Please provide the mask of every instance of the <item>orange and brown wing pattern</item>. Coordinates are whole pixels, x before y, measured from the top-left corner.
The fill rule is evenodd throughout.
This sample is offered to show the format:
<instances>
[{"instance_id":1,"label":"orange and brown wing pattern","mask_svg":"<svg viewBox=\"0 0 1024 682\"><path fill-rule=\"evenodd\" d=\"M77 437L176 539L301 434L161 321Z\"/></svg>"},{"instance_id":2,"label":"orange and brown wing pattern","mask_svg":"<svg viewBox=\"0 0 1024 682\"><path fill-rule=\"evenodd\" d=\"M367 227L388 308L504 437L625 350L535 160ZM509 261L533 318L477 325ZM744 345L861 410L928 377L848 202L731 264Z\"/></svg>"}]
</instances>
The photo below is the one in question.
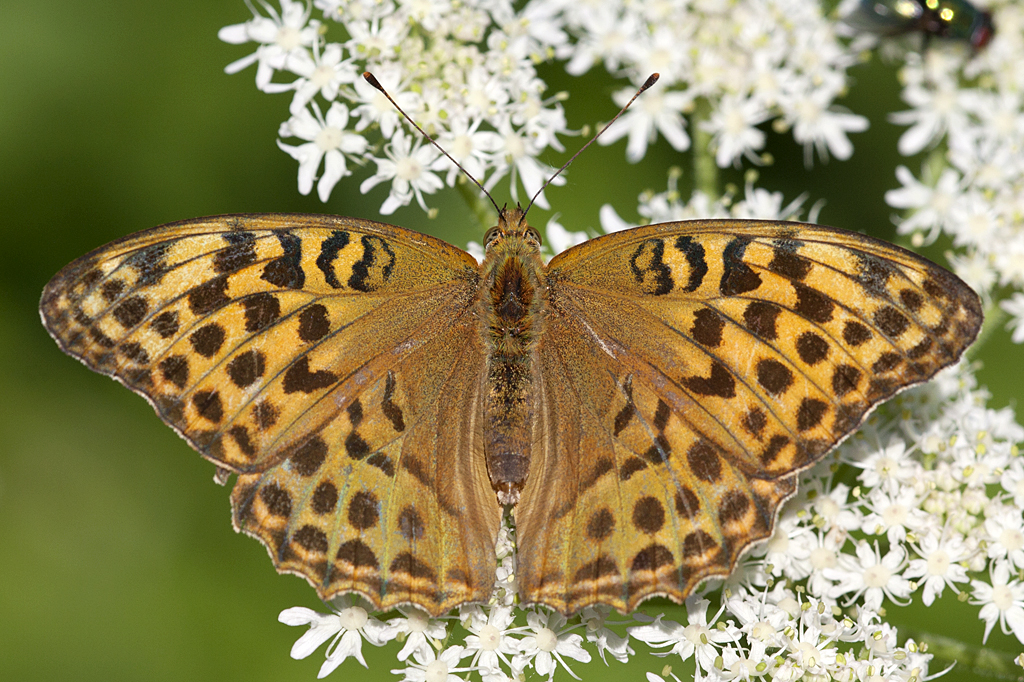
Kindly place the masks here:
<instances>
[{"instance_id":1,"label":"orange and brown wing pattern","mask_svg":"<svg viewBox=\"0 0 1024 682\"><path fill-rule=\"evenodd\" d=\"M329 216L255 215L201 219L159 227L110 244L70 264L46 286L41 305L45 325L63 350L148 398L162 418L219 468L218 480L240 474L233 498L236 527L263 540L280 570L304 575L325 599L347 591L359 591L381 608L410 601L438 614L456 603L487 598L493 582L493 547L500 515L485 475L469 452L480 445L473 434L454 437L437 413L440 393L457 390L472 414L481 353L471 309L476 291L476 263L470 256L438 240L388 225ZM482 519L470 529L461 520L469 517Z\"/></svg>"},{"instance_id":2,"label":"orange and brown wing pattern","mask_svg":"<svg viewBox=\"0 0 1024 682\"><path fill-rule=\"evenodd\" d=\"M955 276L910 252L861 235L809 225L754 221L695 221L651 226L598 238L557 256L548 267L550 309L540 352L544 375L542 449L517 511L521 583L526 601L540 601L569 612L599 601L629 611L648 595L663 594L681 600L705 577L727 574L749 543L770 536L779 505L795 491L795 473L814 463L859 425L872 406L956 361L978 332L982 314L978 297ZM544 480L563 481L553 496L541 489Z\"/></svg>"}]
</instances>

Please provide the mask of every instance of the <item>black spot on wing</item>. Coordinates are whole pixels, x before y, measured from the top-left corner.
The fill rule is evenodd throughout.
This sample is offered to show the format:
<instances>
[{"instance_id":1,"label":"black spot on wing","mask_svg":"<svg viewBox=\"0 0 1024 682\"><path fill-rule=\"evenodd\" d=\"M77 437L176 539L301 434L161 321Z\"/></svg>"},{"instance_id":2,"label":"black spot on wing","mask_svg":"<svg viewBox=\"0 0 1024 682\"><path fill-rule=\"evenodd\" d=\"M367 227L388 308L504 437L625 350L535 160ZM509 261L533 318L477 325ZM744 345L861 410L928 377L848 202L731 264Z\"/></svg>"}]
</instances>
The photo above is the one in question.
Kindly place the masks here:
<instances>
[{"instance_id":1,"label":"black spot on wing","mask_svg":"<svg viewBox=\"0 0 1024 682\"><path fill-rule=\"evenodd\" d=\"M330 331L330 324L327 315L327 308L321 304L313 304L302 311L299 315L299 336L301 340L308 343L320 340Z\"/></svg>"},{"instance_id":2,"label":"black spot on wing","mask_svg":"<svg viewBox=\"0 0 1024 682\"><path fill-rule=\"evenodd\" d=\"M599 458L593 465L590 470L581 481L580 486L581 492L589 489L594 485L605 475L613 471L615 467L613 460L609 457L605 456Z\"/></svg>"},{"instance_id":3,"label":"black spot on wing","mask_svg":"<svg viewBox=\"0 0 1024 682\"><path fill-rule=\"evenodd\" d=\"M358 539L354 539L343 543L339 548L336 555L337 560L357 568L366 567L373 569L379 568L379 562L374 552L362 541Z\"/></svg>"},{"instance_id":4,"label":"black spot on wing","mask_svg":"<svg viewBox=\"0 0 1024 682\"><path fill-rule=\"evenodd\" d=\"M861 345L871 339L872 335L869 329L864 325L855 321L847 321L844 327L843 334L844 341L848 344L855 347Z\"/></svg>"},{"instance_id":5,"label":"black spot on wing","mask_svg":"<svg viewBox=\"0 0 1024 682\"><path fill-rule=\"evenodd\" d=\"M742 426L747 432L756 438L760 439L764 430L767 425L767 416L763 409L756 406L749 409L742 419Z\"/></svg>"},{"instance_id":6,"label":"black spot on wing","mask_svg":"<svg viewBox=\"0 0 1024 682\"><path fill-rule=\"evenodd\" d=\"M345 437L344 445L347 453L350 458L357 460L363 459L370 454L370 446L357 431L353 431Z\"/></svg>"},{"instance_id":7,"label":"black spot on wing","mask_svg":"<svg viewBox=\"0 0 1024 682\"><path fill-rule=\"evenodd\" d=\"M708 440L700 439L691 445L687 453L687 460L693 474L698 478L709 483L714 483L721 477L721 461L716 448Z\"/></svg>"},{"instance_id":8,"label":"black spot on wing","mask_svg":"<svg viewBox=\"0 0 1024 682\"><path fill-rule=\"evenodd\" d=\"M616 438L626 428L637 411L633 401L632 388L632 375L626 377L626 379L622 387L626 402L614 419L613 434Z\"/></svg>"},{"instance_id":9,"label":"black spot on wing","mask_svg":"<svg viewBox=\"0 0 1024 682\"><path fill-rule=\"evenodd\" d=\"M828 405L823 401L811 398L804 398L801 402L798 412L798 423L797 427L799 431L806 431L818 425L828 410Z\"/></svg>"},{"instance_id":10,"label":"black spot on wing","mask_svg":"<svg viewBox=\"0 0 1024 682\"><path fill-rule=\"evenodd\" d=\"M251 439L248 431L246 427L241 425L235 425L230 428L228 432L242 453L252 460L256 454L256 448Z\"/></svg>"},{"instance_id":11,"label":"black spot on wing","mask_svg":"<svg viewBox=\"0 0 1024 682\"><path fill-rule=\"evenodd\" d=\"M648 466L646 462L638 457L634 456L630 456L619 470L619 478L624 481L628 480L637 472L644 469Z\"/></svg>"},{"instance_id":12,"label":"black spot on wing","mask_svg":"<svg viewBox=\"0 0 1024 682\"><path fill-rule=\"evenodd\" d=\"M925 337L916 345L907 351L907 357L914 360L924 357L931 349L934 344L931 338Z\"/></svg>"},{"instance_id":13,"label":"black spot on wing","mask_svg":"<svg viewBox=\"0 0 1024 682\"><path fill-rule=\"evenodd\" d=\"M856 390L861 378L861 371L852 365L847 364L837 365L833 373L832 382L832 389L836 396L841 398L851 391Z\"/></svg>"},{"instance_id":14,"label":"black spot on wing","mask_svg":"<svg viewBox=\"0 0 1024 682\"><path fill-rule=\"evenodd\" d=\"M149 355L143 346L136 342L127 342L121 344L119 348L120 352L128 359L136 364L149 364Z\"/></svg>"},{"instance_id":15,"label":"black spot on wing","mask_svg":"<svg viewBox=\"0 0 1024 682\"><path fill-rule=\"evenodd\" d=\"M786 239L779 239L774 242L773 251L773 258L767 267L770 271L794 280L804 280L811 268L811 263L804 257L797 255L796 250L803 244L798 241Z\"/></svg>"},{"instance_id":16,"label":"black spot on wing","mask_svg":"<svg viewBox=\"0 0 1024 682\"><path fill-rule=\"evenodd\" d=\"M760 455L761 462L768 467L778 456L784 447L790 443L789 437L779 434L774 434Z\"/></svg>"},{"instance_id":17,"label":"black spot on wing","mask_svg":"<svg viewBox=\"0 0 1024 682\"><path fill-rule=\"evenodd\" d=\"M399 532L407 541L416 541L423 538L426 531L426 525L418 511L412 506L406 506L399 515L397 526Z\"/></svg>"},{"instance_id":18,"label":"black spot on wing","mask_svg":"<svg viewBox=\"0 0 1024 682\"><path fill-rule=\"evenodd\" d=\"M629 259L630 268L636 281L641 287L644 292L655 296L667 294L675 287L670 268L664 262L664 243L662 239L653 238L642 241Z\"/></svg>"},{"instance_id":19,"label":"black spot on wing","mask_svg":"<svg viewBox=\"0 0 1024 682\"><path fill-rule=\"evenodd\" d=\"M94 267L95 259L91 258L88 270L79 278L78 283L74 288L79 291L83 292L92 289L98 282L102 280L104 276L102 271Z\"/></svg>"},{"instance_id":20,"label":"black spot on wing","mask_svg":"<svg viewBox=\"0 0 1024 682\"><path fill-rule=\"evenodd\" d=\"M889 298L888 285L889 279L896 271L894 266L875 256L865 253L855 253L859 262L856 280L869 294L877 298Z\"/></svg>"},{"instance_id":21,"label":"black spot on wing","mask_svg":"<svg viewBox=\"0 0 1024 682\"><path fill-rule=\"evenodd\" d=\"M138 296L134 296L125 300L114 309L112 314L119 324L126 329L130 329L136 326L143 320L149 309L149 305L145 298Z\"/></svg>"},{"instance_id":22,"label":"black spot on wing","mask_svg":"<svg viewBox=\"0 0 1024 682\"><path fill-rule=\"evenodd\" d=\"M226 334L222 326L217 323L210 323L201 327L190 335L189 340L195 352L207 358L213 357L221 348L226 338Z\"/></svg>"},{"instance_id":23,"label":"black spot on wing","mask_svg":"<svg viewBox=\"0 0 1024 682\"><path fill-rule=\"evenodd\" d=\"M136 271L138 278L135 284L137 288L158 284L169 269L166 262L166 255L173 242L163 242L140 249L126 258L125 263Z\"/></svg>"},{"instance_id":24,"label":"black spot on wing","mask_svg":"<svg viewBox=\"0 0 1024 682\"><path fill-rule=\"evenodd\" d=\"M353 495L348 505L348 520L353 527L359 530L366 530L375 527L379 520L380 502L372 492L361 490Z\"/></svg>"},{"instance_id":25,"label":"black spot on wing","mask_svg":"<svg viewBox=\"0 0 1024 682\"><path fill-rule=\"evenodd\" d=\"M900 291L900 300L906 308L912 312L918 312L923 305L925 299L917 292L911 289L904 289Z\"/></svg>"},{"instance_id":26,"label":"black spot on wing","mask_svg":"<svg viewBox=\"0 0 1024 682\"><path fill-rule=\"evenodd\" d=\"M184 389L187 384L189 377L189 365L186 357L182 355L173 355L167 357L161 361L159 366L164 379L168 381L180 389Z\"/></svg>"},{"instance_id":27,"label":"black spot on wing","mask_svg":"<svg viewBox=\"0 0 1024 682\"><path fill-rule=\"evenodd\" d=\"M324 554L328 550L329 542L326 533L310 525L305 525L294 534L293 539L298 545L309 552L316 554Z\"/></svg>"},{"instance_id":28,"label":"black spot on wing","mask_svg":"<svg viewBox=\"0 0 1024 682\"><path fill-rule=\"evenodd\" d=\"M876 311L874 317L874 321L879 330L891 339L895 339L902 335L910 325L909 320L898 310L891 306L885 306Z\"/></svg>"},{"instance_id":29,"label":"black spot on wing","mask_svg":"<svg viewBox=\"0 0 1024 682\"><path fill-rule=\"evenodd\" d=\"M389 371L386 378L385 389L382 401L382 410L386 418L388 418L396 432L403 432L405 429L404 416L400 406L393 401L393 397L397 382L393 373Z\"/></svg>"},{"instance_id":30,"label":"black spot on wing","mask_svg":"<svg viewBox=\"0 0 1024 682\"><path fill-rule=\"evenodd\" d=\"M654 543L643 549L635 555L631 564L631 570L636 572L643 571L654 571L665 566L672 566L675 562L675 558L671 551L662 545Z\"/></svg>"},{"instance_id":31,"label":"black spot on wing","mask_svg":"<svg viewBox=\"0 0 1024 682\"><path fill-rule=\"evenodd\" d=\"M283 384L283 389L286 394L297 392L310 393L316 390L328 387L337 381L337 376L332 372L324 370L311 371L309 367L309 359L306 355L294 362L285 373Z\"/></svg>"},{"instance_id":32,"label":"black spot on wing","mask_svg":"<svg viewBox=\"0 0 1024 682\"><path fill-rule=\"evenodd\" d=\"M690 519L694 518L699 512L701 508L700 500L690 488L681 484L674 498L676 512L683 518Z\"/></svg>"},{"instance_id":33,"label":"black spot on wing","mask_svg":"<svg viewBox=\"0 0 1024 682\"><path fill-rule=\"evenodd\" d=\"M363 235L360 240L363 247L363 257L352 265L352 273L348 281L350 287L359 291L370 292L377 290L390 279L396 260L396 255L388 243L379 237L368 235Z\"/></svg>"},{"instance_id":34,"label":"black spot on wing","mask_svg":"<svg viewBox=\"0 0 1024 682\"><path fill-rule=\"evenodd\" d=\"M319 515L324 515L333 512L336 506L339 496L337 488L330 481L323 481L315 490L311 501L314 512Z\"/></svg>"},{"instance_id":35,"label":"black spot on wing","mask_svg":"<svg viewBox=\"0 0 1024 682\"><path fill-rule=\"evenodd\" d=\"M776 360L768 358L760 360L756 367L756 372L758 383L769 393L775 396L781 395L792 385L794 378L792 372L784 365Z\"/></svg>"},{"instance_id":36,"label":"black spot on wing","mask_svg":"<svg viewBox=\"0 0 1024 682\"><path fill-rule=\"evenodd\" d=\"M100 288L102 297L108 302L112 302L118 298L123 292L126 286L124 280L114 279L110 279L103 283Z\"/></svg>"},{"instance_id":37,"label":"black spot on wing","mask_svg":"<svg viewBox=\"0 0 1024 682\"><path fill-rule=\"evenodd\" d=\"M725 322L719 313L712 308L701 308L695 312L693 324L690 331L691 336L699 343L710 348L714 348L720 345L722 341Z\"/></svg>"},{"instance_id":38,"label":"black spot on wing","mask_svg":"<svg viewBox=\"0 0 1024 682\"><path fill-rule=\"evenodd\" d=\"M660 432L663 432L667 426L671 413L669 405L659 398L652 424L653 423L654 428Z\"/></svg>"},{"instance_id":39,"label":"black spot on wing","mask_svg":"<svg viewBox=\"0 0 1024 682\"><path fill-rule=\"evenodd\" d=\"M202 317L227 304L230 300L226 293L228 284L226 275L219 275L192 289L188 295L189 306L196 316Z\"/></svg>"},{"instance_id":40,"label":"black spot on wing","mask_svg":"<svg viewBox=\"0 0 1024 682\"><path fill-rule=\"evenodd\" d=\"M322 242L320 253L316 261L317 266L322 272L326 282L333 288L342 288L342 284L337 278L334 268L334 262L339 252L345 248L350 242L350 236L348 232L342 231L333 231L329 237Z\"/></svg>"},{"instance_id":41,"label":"black spot on wing","mask_svg":"<svg viewBox=\"0 0 1024 682\"><path fill-rule=\"evenodd\" d=\"M260 430L266 430L272 427L276 423L279 412L278 408L268 401L264 400L254 405L252 412L252 417L254 422Z\"/></svg>"},{"instance_id":42,"label":"black spot on wing","mask_svg":"<svg viewBox=\"0 0 1024 682\"><path fill-rule=\"evenodd\" d=\"M393 573L403 573L413 578L426 580L432 582L436 580L436 574L427 564L417 558L410 552L402 552L395 557L388 569Z\"/></svg>"},{"instance_id":43,"label":"black spot on wing","mask_svg":"<svg viewBox=\"0 0 1024 682\"><path fill-rule=\"evenodd\" d=\"M796 347L801 360L810 365L815 365L826 358L829 352L829 346L825 339L816 333L812 332L805 332L797 338Z\"/></svg>"},{"instance_id":44,"label":"black spot on wing","mask_svg":"<svg viewBox=\"0 0 1024 682\"><path fill-rule=\"evenodd\" d=\"M281 308L279 300L275 295L265 292L260 292L243 299L243 305L245 309L245 325L246 331L252 333L257 332L273 322L280 316Z\"/></svg>"},{"instance_id":45,"label":"black spot on wing","mask_svg":"<svg viewBox=\"0 0 1024 682\"><path fill-rule=\"evenodd\" d=\"M892 370L902 363L903 359L900 354L893 352L886 352L879 356L872 365L871 371L876 374L886 373Z\"/></svg>"},{"instance_id":46,"label":"black spot on wing","mask_svg":"<svg viewBox=\"0 0 1024 682\"><path fill-rule=\"evenodd\" d=\"M827 323L832 319L835 303L825 294L815 289L794 282L793 286L797 297L797 303L793 310L808 320L821 324Z\"/></svg>"},{"instance_id":47,"label":"black spot on wing","mask_svg":"<svg viewBox=\"0 0 1024 682\"><path fill-rule=\"evenodd\" d=\"M179 328L178 315L176 311L166 311L153 318L151 325L154 330L161 338L166 339L172 337L178 332Z\"/></svg>"},{"instance_id":48,"label":"black spot on wing","mask_svg":"<svg viewBox=\"0 0 1024 682\"><path fill-rule=\"evenodd\" d=\"M726 296L736 296L757 289L761 284L761 277L748 266L743 260L745 250L751 239L746 237L736 237L724 249L722 258L723 262L723 273L720 285L721 293Z\"/></svg>"},{"instance_id":49,"label":"black spot on wing","mask_svg":"<svg viewBox=\"0 0 1024 682\"><path fill-rule=\"evenodd\" d=\"M205 419L213 423L219 423L223 417L223 408L221 399L218 391L214 390L206 390L204 391L197 391L192 397L192 403L198 414Z\"/></svg>"},{"instance_id":50,"label":"black spot on wing","mask_svg":"<svg viewBox=\"0 0 1024 682\"><path fill-rule=\"evenodd\" d=\"M291 497L289 493L275 483L271 483L260 489L259 494L261 500L271 515L285 518L291 515L292 511Z\"/></svg>"},{"instance_id":51,"label":"black spot on wing","mask_svg":"<svg viewBox=\"0 0 1024 682\"><path fill-rule=\"evenodd\" d=\"M277 231L275 234L284 252L281 256L268 262L260 278L280 288L297 289L302 288L305 282L305 274L301 266L301 248L302 240L288 231Z\"/></svg>"},{"instance_id":52,"label":"black spot on wing","mask_svg":"<svg viewBox=\"0 0 1024 682\"><path fill-rule=\"evenodd\" d=\"M390 478L394 476L394 463L392 459L382 453L379 452L367 458L366 463L380 470L382 473Z\"/></svg>"},{"instance_id":53,"label":"black spot on wing","mask_svg":"<svg viewBox=\"0 0 1024 682\"><path fill-rule=\"evenodd\" d=\"M319 434L314 434L292 452L289 458L293 471L304 477L312 476L319 470L326 458L328 451L328 446Z\"/></svg>"},{"instance_id":54,"label":"black spot on wing","mask_svg":"<svg viewBox=\"0 0 1024 682\"><path fill-rule=\"evenodd\" d=\"M214 257L213 268L219 274L226 274L231 273L254 263L257 258L255 250L255 235L249 232L231 232L223 234L223 239L228 243L228 247L218 252Z\"/></svg>"},{"instance_id":55,"label":"black spot on wing","mask_svg":"<svg viewBox=\"0 0 1024 682\"><path fill-rule=\"evenodd\" d=\"M639 499L634 506L632 519L634 527L640 532L648 534L655 534L664 526L665 516L664 506L655 498L651 496L646 496Z\"/></svg>"},{"instance_id":56,"label":"black spot on wing","mask_svg":"<svg viewBox=\"0 0 1024 682\"><path fill-rule=\"evenodd\" d=\"M709 377L694 376L682 378L681 383L694 393L707 396L716 396L724 398L731 398L735 396L735 378L724 365L716 361L712 363Z\"/></svg>"},{"instance_id":57,"label":"black spot on wing","mask_svg":"<svg viewBox=\"0 0 1024 682\"><path fill-rule=\"evenodd\" d=\"M265 357L261 351L253 349L239 354L227 365L227 373L234 384L240 388L246 388L254 383L264 374L266 367Z\"/></svg>"},{"instance_id":58,"label":"black spot on wing","mask_svg":"<svg viewBox=\"0 0 1024 682\"><path fill-rule=\"evenodd\" d=\"M595 541L600 541L605 539L610 536L615 526L615 519L611 512L606 508L601 508L590 516L586 529L586 533L589 539Z\"/></svg>"},{"instance_id":59,"label":"black spot on wing","mask_svg":"<svg viewBox=\"0 0 1024 682\"><path fill-rule=\"evenodd\" d=\"M690 269L689 279L683 291L692 292L699 288L708 271L704 247L690 236L679 236L675 243L675 247L684 254Z\"/></svg>"},{"instance_id":60,"label":"black spot on wing","mask_svg":"<svg viewBox=\"0 0 1024 682\"><path fill-rule=\"evenodd\" d=\"M741 521L745 518L751 505L750 499L742 492L738 490L732 490L723 495L722 501L719 505L719 520L722 525L727 525Z\"/></svg>"},{"instance_id":61,"label":"black spot on wing","mask_svg":"<svg viewBox=\"0 0 1024 682\"><path fill-rule=\"evenodd\" d=\"M746 308L744 312L744 324L751 332L766 340L775 340L777 336L776 320L782 309L773 304L765 301L752 301Z\"/></svg>"}]
</instances>

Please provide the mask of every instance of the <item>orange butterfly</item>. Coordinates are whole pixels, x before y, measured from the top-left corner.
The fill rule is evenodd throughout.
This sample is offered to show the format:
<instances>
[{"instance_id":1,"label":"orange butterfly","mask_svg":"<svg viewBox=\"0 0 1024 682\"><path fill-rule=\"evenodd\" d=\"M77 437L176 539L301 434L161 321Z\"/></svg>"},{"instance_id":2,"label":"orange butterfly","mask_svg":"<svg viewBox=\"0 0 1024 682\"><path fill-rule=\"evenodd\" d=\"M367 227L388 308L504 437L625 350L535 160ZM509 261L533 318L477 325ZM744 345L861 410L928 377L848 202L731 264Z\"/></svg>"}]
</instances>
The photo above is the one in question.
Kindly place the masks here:
<instances>
[{"instance_id":1,"label":"orange butterfly","mask_svg":"<svg viewBox=\"0 0 1024 682\"><path fill-rule=\"evenodd\" d=\"M903 249L858 234L798 223L730 220L690 221L647 226L599 237L542 262L539 237L519 208L500 212L498 225L487 233L484 263L435 238L368 220L312 215L236 215L170 224L118 240L68 265L46 286L41 305L45 325L64 351L148 398L161 418L218 467L217 481L239 474L232 496L235 526L265 543L278 570L305 576L324 599L357 591L381 609L412 602L435 614L490 596L495 580L494 547L504 505L513 506L518 537L518 579L521 598L570 613L597 602L627 611L652 594L681 600L705 577L728 574L746 546L770 535L779 505L796 490L796 477L858 426L874 405L956 361L978 332L982 316L978 297L953 274Z\"/></svg>"}]
</instances>

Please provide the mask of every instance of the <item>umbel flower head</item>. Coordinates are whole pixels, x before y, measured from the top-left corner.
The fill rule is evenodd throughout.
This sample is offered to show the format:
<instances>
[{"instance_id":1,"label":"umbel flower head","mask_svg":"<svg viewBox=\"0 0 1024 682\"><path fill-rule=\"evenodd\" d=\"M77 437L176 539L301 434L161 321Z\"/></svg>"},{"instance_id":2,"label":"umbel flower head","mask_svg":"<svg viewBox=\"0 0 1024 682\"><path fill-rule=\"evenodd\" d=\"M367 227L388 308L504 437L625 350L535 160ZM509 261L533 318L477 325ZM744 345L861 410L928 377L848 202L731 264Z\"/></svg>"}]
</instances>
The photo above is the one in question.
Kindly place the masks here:
<instances>
[{"instance_id":1,"label":"umbel flower head","mask_svg":"<svg viewBox=\"0 0 1024 682\"><path fill-rule=\"evenodd\" d=\"M792 0L739 0L731 3L662 1L575 3L556 0L469 3L317 0L311 5L283 0L250 5L252 19L221 30L221 39L253 50L227 67L231 74L256 65L256 86L266 93L291 93L276 144L297 161L300 193L316 190L322 202L360 166L372 170L359 191L387 188L382 214L413 203L428 211L436 194L460 182L451 162L406 128L393 106L356 75L370 69L403 109L490 190L505 181L514 199L537 192L554 170L545 162L568 135L565 94L549 94L539 64L580 75L599 66L623 84L610 97L622 104L650 72L659 71L662 81L611 127L600 144L625 140L624 164L640 162L657 144L693 154L696 190L684 197L675 171L664 191L643 193L636 207L605 205L598 233L624 229L635 214L645 223L717 217L790 220L808 217L807 196L792 200L757 186L754 172L743 187L720 191L714 169L771 164L768 129L793 136L806 161L850 158L868 119L838 105L851 83L849 70L863 59L864 36L842 37L840 23L814 3ZM674 665L703 680L928 679L933 660L926 646L902 637L885 618L905 603L957 599L975 606L987 641L995 628L1024 644L1024 461L1017 450L1024 432L1010 408L993 409L967 363L881 407L835 454L800 475L800 493L783 507L772 538L746 555L729 579L708 581L683 606L619 616L594 606L568 619L543 608L518 608L514 527L503 526L496 551L497 583L490 602L463 606L446 618L431 618L411 607L376 617L360 599L341 597L326 615L295 607L280 614L285 624L310 626L291 652L304 659L327 644L321 677L341 666L364 665L363 645L393 647L398 679L440 681L578 677L588 661L643 666L650 680L678 679ZM1018 343L1024 340L1024 96L1024 8L1007 0L988 2L998 33L984 51L934 43L922 51L914 35L878 48L900 64L901 97L909 108L891 117L905 128L897 151L927 157L887 171L898 186L883 197L899 214L899 231L919 246L944 239L955 271L985 296L989 317L1002 309ZM546 242L555 253L589 236L551 221Z\"/></svg>"}]
</instances>

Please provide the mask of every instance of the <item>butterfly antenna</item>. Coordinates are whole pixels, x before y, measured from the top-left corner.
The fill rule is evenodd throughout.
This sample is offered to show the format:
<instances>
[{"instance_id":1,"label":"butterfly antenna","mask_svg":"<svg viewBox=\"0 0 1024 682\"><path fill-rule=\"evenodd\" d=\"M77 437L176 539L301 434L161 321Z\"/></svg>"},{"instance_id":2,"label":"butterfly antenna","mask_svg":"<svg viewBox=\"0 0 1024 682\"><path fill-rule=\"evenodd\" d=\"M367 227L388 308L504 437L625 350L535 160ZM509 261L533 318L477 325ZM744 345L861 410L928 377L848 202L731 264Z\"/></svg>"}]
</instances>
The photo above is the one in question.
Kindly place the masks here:
<instances>
[{"instance_id":1,"label":"butterfly antenna","mask_svg":"<svg viewBox=\"0 0 1024 682\"><path fill-rule=\"evenodd\" d=\"M621 110L599 131L561 167L555 172L533 196L524 212L524 216L530 210L536 199L551 183L556 178L585 150L605 132L631 105L640 95L655 84L660 77L660 73L653 73L648 78Z\"/></svg>"},{"instance_id":2,"label":"butterfly antenna","mask_svg":"<svg viewBox=\"0 0 1024 682\"><path fill-rule=\"evenodd\" d=\"M432 144L454 164L461 170L463 174L476 184L487 197L495 208L497 213L501 215L501 210L497 205L493 198L478 180L474 177L426 132L401 108L373 75L372 73L365 71L362 75L365 81L384 95L388 100L417 131Z\"/></svg>"}]
</instances>

